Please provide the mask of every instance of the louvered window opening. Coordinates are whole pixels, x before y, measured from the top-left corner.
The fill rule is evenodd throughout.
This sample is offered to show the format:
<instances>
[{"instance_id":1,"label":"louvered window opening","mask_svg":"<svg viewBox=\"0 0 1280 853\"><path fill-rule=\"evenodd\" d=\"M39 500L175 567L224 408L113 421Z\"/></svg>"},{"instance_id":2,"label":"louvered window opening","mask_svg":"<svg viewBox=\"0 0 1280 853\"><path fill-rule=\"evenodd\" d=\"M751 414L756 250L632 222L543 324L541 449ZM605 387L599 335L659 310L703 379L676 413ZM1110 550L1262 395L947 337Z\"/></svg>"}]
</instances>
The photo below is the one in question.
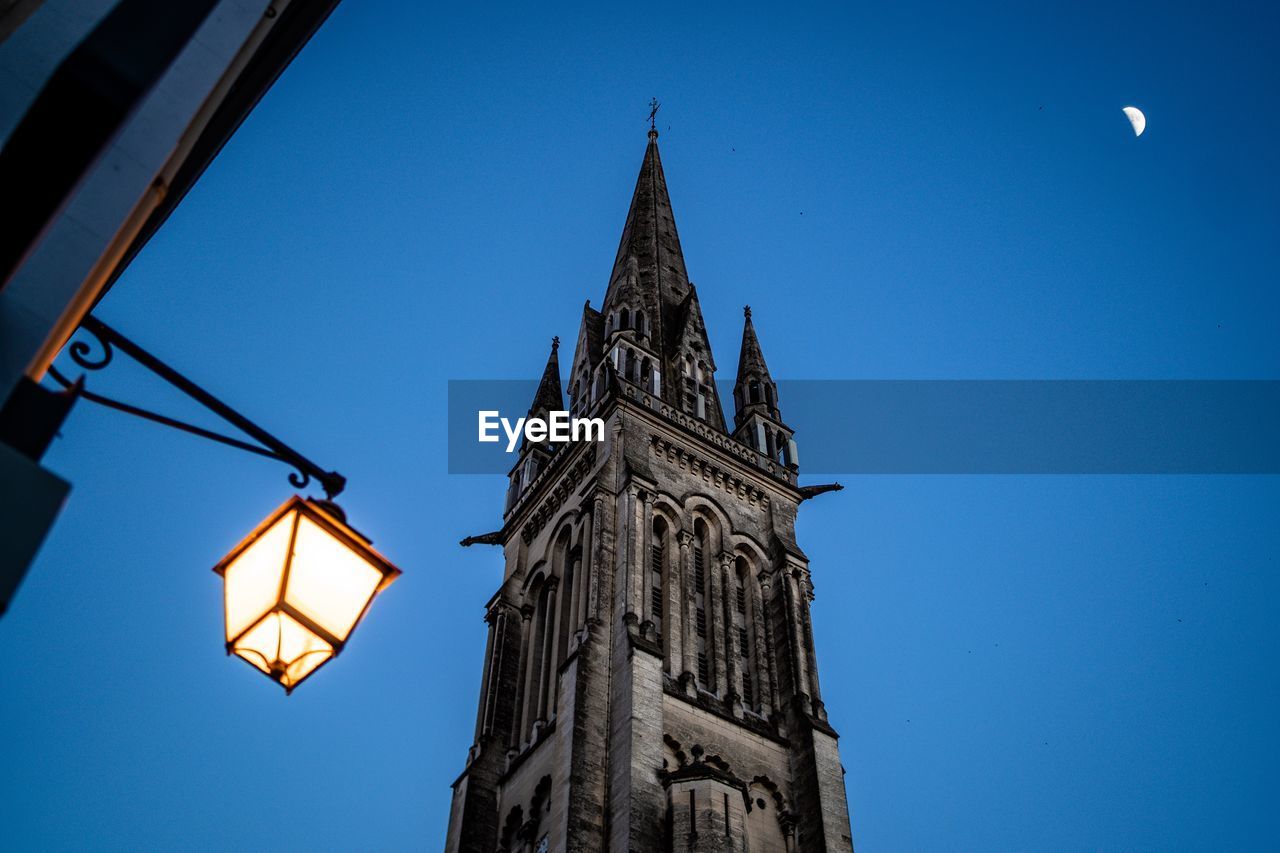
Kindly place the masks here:
<instances>
[{"instance_id":1,"label":"louvered window opening","mask_svg":"<svg viewBox=\"0 0 1280 853\"><path fill-rule=\"evenodd\" d=\"M653 545L651 549L651 611L654 621L659 620L664 616L663 569L665 561L664 545L660 542Z\"/></svg>"}]
</instances>

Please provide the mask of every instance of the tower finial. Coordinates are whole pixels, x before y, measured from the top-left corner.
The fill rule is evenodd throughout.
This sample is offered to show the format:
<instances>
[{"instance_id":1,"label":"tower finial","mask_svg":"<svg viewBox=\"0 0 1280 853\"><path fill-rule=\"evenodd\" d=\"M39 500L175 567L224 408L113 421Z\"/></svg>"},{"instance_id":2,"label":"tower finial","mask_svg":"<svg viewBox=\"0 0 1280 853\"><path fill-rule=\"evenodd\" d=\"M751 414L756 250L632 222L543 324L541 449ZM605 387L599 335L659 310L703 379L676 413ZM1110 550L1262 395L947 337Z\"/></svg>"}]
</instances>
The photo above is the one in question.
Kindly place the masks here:
<instances>
[{"instance_id":1,"label":"tower finial","mask_svg":"<svg viewBox=\"0 0 1280 853\"><path fill-rule=\"evenodd\" d=\"M656 115L661 106L655 96L649 103L650 111L648 118L650 122L650 129L649 134L650 138L656 138L657 134L656 127Z\"/></svg>"},{"instance_id":2,"label":"tower finial","mask_svg":"<svg viewBox=\"0 0 1280 853\"><path fill-rule=\"evenodd\" d=\"M752 311L750 305L744 305L744 315L747 320L751 319L752 315Z\"/></svg>"},{"instance_id":3,"label":"tower finial","mask_svg":"<svg viewBox=\"0 0 1280 853\"><path fill-rule=\"evenodd\" d=\"M554 351L558 350L559 344L560 344L560 340L559 336L553 336L552 345L552 350Z\"/></svg>"}]
</instances>

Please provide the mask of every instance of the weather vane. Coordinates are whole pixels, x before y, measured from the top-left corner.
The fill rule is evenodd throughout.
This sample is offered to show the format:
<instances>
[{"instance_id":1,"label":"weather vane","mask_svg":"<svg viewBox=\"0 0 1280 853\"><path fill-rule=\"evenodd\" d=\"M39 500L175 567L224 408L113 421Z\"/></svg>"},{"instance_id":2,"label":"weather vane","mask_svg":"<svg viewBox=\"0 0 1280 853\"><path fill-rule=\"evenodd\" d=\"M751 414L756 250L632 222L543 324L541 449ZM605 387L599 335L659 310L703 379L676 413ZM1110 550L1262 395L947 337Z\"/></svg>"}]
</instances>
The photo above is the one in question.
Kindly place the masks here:
<instances>
[{"instance_id":1,"label":"weather vane","mask_svg":"<svg viewBox=\"0 0 1280 853\"><path fill-rule=\"evenodd\" d=\"M656 119L656 114L660 108L660 104L656 98L651 99L649 106L650 106L650 112L648 116L652 130L656 129L655 125Z\"/></svg>"}]
</instances>

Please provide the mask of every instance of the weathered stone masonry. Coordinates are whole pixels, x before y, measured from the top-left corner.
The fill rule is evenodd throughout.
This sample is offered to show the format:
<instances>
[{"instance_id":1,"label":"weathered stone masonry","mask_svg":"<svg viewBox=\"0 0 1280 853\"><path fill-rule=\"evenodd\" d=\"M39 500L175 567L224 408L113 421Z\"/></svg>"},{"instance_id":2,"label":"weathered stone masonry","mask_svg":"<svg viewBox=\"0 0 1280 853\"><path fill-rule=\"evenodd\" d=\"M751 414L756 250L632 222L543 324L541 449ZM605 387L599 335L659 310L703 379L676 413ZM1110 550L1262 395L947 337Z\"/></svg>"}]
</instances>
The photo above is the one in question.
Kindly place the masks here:
<instances>
[{"instance_id":1,"label":"weathered stone masonry","mask_svg":"<svg viewBox=\"0 0 1280 853\"><path fill-rule=\"evenodd\" d=\"M479 540L504 545L505 579L486 609L488 632L475 738L456 783L445 849L473 853L556 851L852 851L840 753L821 699L810 615L813 587L807 558L794 539L800 502L820 491L797 484L798 454L747 308L730 425L715 388L715 370L696 290L687 275L653 130L650 137L601 311L585 305L569 376L569 411L606 421L604 442L524 446L511 472L503 528ZM565 408L556 341L530 412L534 417Z\"/></svg>"}]
</instances>

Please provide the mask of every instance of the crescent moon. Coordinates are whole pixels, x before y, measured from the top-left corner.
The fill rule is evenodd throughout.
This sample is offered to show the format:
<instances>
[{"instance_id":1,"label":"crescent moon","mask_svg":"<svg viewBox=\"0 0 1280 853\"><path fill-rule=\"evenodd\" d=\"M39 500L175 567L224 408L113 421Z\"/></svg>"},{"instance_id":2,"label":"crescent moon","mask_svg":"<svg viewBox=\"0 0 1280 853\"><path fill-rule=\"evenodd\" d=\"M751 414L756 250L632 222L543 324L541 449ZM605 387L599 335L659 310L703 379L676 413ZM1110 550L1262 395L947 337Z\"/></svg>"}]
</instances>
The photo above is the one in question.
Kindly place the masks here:
<instances>
[{"instance_id":1,"label":"crescent moon","mask_svg":"<svg viewBox=\"0 0 1280 853\"><path fill-rule=\"evenodd\" d=\"M1145 115L1138 108L1131 106L1124 106L1122 110L1130 122L1134 131L1135 137L1140 137L1144 131L1146 126L1146 122Z\"/></svg>"}]
</instances>

